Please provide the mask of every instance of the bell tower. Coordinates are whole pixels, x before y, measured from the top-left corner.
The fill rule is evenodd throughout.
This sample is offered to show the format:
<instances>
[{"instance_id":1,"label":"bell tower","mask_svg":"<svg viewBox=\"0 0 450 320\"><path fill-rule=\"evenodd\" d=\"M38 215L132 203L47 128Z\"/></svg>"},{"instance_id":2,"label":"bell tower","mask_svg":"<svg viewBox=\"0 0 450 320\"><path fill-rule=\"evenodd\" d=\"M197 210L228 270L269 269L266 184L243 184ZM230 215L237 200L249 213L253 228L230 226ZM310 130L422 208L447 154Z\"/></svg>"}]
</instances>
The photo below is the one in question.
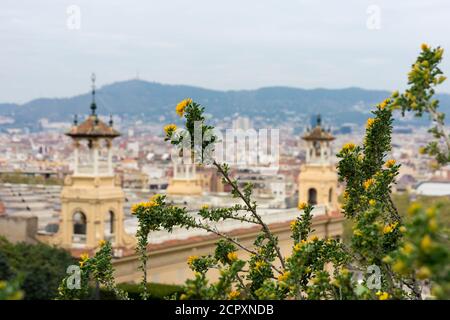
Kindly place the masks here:
<instances>
[{"instance_id":1,"label":"bell tower","mask_svg":"<svg viewBox=\"0 0 450 320\"><path fill-rule=\"evenodd\" d=\"M177 160L173 159L173 177L170 181L169 185L167 189L167 195L172 196L199 196L202 194L202 190L199 178L196 172L196 164L189 164L179 163Z\"/></svg>"},{"instance_id":2,"label":"bell tower","mask_svg":"<svg viewBox=\"0 0 450 320\"><path fill-rule=\"evenodd\" d=\"M337 194L338 178L336 169L332 162L332 142L335 138L331 134L330 130L325 130L322 126L321 116L317 115L315 126L311 129L308 129L302 137L306 145L306 161L301 167L298 179L299 198L299 202L306 202L318 206L325 206L327 211L333 211L338 209Z\"/></svg>"},{"instance_id":3,"label":"bell tower","mask_svg":"<svg viewBox=\"0 0 450 320\"><path fill-rule=\"evenodd\" d=\"M92 98L90 115L80 125L76 115L72 128L65 134L73 140L73 153L72 160L73 174L66 176L61 194L61 219L55 243L65 248L72 250L80 249L87 251L96 248L101 240L110 241L113 247L118 249L132 246L133 238L125 233L123 220L124 216L123 208L125 196L120 184L120 178L114 174L112 159L112 141L121 134L113 128L112 115L108 124L100 120L96 112L97 108L95 100L95 75L92 74Z\"/></svg>"}]
</instances>

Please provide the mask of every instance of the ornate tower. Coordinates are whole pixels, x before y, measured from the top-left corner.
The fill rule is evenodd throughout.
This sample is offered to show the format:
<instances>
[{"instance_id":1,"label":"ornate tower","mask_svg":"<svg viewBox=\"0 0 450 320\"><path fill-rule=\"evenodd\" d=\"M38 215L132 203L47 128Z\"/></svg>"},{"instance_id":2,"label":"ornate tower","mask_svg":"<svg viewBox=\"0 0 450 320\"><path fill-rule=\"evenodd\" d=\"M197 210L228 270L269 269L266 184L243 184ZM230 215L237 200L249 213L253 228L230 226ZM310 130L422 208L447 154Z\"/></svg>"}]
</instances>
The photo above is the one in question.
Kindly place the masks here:
<instances>
[{"instance_id":1,"label":"ornate tower","mask_svg":"<svg viewBox=\"0 0 450 320\"><path fill-rule=\"evenodd\" d=\"M332 162L332 141L335 139L329 130L322 129L321 118L318 114L315 126L310 130L308 129L306 133L302 138L306 143L306 163L301 166L300 173L298 178L299 188L299 202L307 202L314 205L324 205L327 209L332 211L338 209L337 194L338 178L336 169Z\"/></svg>"},{"instance_id":2,"label":"ornate tower","mask_svg":"<svg viewBox=\"0 0 450 320\"><path fill-rule=\"evenodd\" d=\"M66 177L61 195L61 223L54 243L71 250L79 248L88 251L98 246L100 240L110 240L114 248L122 248L131 246L133 242L132 238L125 233L123 224L124 214L123 210L124 198L124 193L120 185L120 178L114 175L112 160L112 140L121 134L113 128L112 116L108 124L101 121L96 113L95 92L95 75L92 74L92 94L91 113L84 122L79 124L76 115L72 128L65 134L73 139L73 174Z\"/></svg>"},{"instance_id":3,"label":"ornate tower","mask_svg":"<svg viewBox=\"0 0 450 320\"><path fill-rule=\"evenodd\" d=\"M167 194L170 196L200 196L202 193L202 189L201 185L200 180L196 172L196 168L195 164L187 164L179 163L175 160L173 160L173 177L170 181L169 185L167 189Z\"/></svg>"}]
</instances>

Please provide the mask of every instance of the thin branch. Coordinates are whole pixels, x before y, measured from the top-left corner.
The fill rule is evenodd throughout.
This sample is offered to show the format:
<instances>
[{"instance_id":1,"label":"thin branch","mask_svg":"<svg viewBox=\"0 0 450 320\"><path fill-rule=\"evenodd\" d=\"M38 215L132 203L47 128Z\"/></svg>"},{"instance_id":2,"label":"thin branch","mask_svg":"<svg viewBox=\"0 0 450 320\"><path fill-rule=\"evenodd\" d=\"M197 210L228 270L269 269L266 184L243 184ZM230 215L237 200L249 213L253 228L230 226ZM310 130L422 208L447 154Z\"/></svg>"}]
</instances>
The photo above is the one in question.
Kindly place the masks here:
<instances>
[{"instance_id":1,"label":"thin branch","mask_svg":"<svg viewBox=\"0 0 450 320\"><path fill-rule=\"evenodd\" d=\"M233 243L240 248L249 253L256 256L260 256L258 253L246 247L240 243L229 236L217 230L217 228L213 228L209 226L199 223L197 223L192 226L194 227L205 230L209 232L213 233ZM284 273L283 272L274 266L266 259L264 259L272 268L280 274Z\"/></svg>"},{"instance_id":2,"label":"thin branch","mask_svg":"<svg viewBox=\"0 0 450 320\"><path fill-rule=\"evenodd\" d=\"M228 183L244 202L250 211L257 220L262 227L264 232L274 245L276 252L281 264L282 268L285 269L285 264L284 259L278 246L273 235L267 225L263 222L262 218L258 215L255 209L248 200L242 193L238 187L230 178L227 173L223 170L222 166L214 160L214 165L222 175Z\"/></svg>"},{"instance_id":3,"label":"thin branch","mask_svg":"<svg viewBox=\"0 0 450 320\"><path fill-rule=\"evenodd\" d=\"M425 107L431 116L433 120L436 124L436 126L441 133L443 138L444 138L447 148L447 154L450 150L450 137L448 133L442 120L440 119L439 114L435 109L431 107L427 104Z\"/></svg>"},{"instance_id":4,"label":"thin branch","mask_svg":"<svg viewBox=\"0 0 450 320\"><path fill-rule=\"evenodd\" d=\"M241 278L238 273L236 275L237 279L241 285L242 288L244 289L248 296L250 296L254 299L256 299L256 298L253 294L247 287L244 283L242 279Z\"/></svg>"}]
</instances>

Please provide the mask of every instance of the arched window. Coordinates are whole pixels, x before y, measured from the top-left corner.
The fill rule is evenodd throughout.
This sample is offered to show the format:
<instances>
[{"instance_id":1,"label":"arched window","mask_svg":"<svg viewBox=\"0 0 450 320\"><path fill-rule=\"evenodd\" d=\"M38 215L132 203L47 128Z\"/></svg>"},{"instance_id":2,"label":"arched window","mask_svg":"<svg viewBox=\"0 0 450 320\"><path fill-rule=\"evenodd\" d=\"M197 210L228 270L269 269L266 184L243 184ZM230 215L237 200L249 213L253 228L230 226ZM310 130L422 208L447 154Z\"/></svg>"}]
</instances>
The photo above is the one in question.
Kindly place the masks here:
<instances>
[{"instance_id":1,"label":"arched window","mask_svg":"<svg viewBox=\"0 0 450 320\"><path fill-rule=\"evenodd\" d=\"M111 210L110 209L106 215L106 217L104 223L105 230L105 234L114 234L114 224L115 216L113 211Z\"/></svg>"},{"instance_id":2,"label":"arched window","mask_svg":"<svg viewBox=\"0 0 450 320\"><path fill-rule=\"evenodd\" d=\"M317 190L314 188L310 188L308 191L308 203L311 205L316 205L317 203Z\"/></svg>"},{"instance_id":3,"label":"arched window","mask_svg":"<svg viewBox=\"0 0 450 320\"><path fill-rule=\"evenodd\" d=\"M86 235L86 231L87 227L86 217L84 213L80 211L78 211L74 213L73 218L73 234L76 235Z\"/></svg>"},{"instance_id":4,"label":"arched window","mask_svg":"<svg viewBox=\"0 0 450 320\"><path fill-rule=\"evenodd\" d=\"M329 189L328 202L331 203L332 203L333 199L333 188L331 188Z\"/></svg>"}]
</instances>

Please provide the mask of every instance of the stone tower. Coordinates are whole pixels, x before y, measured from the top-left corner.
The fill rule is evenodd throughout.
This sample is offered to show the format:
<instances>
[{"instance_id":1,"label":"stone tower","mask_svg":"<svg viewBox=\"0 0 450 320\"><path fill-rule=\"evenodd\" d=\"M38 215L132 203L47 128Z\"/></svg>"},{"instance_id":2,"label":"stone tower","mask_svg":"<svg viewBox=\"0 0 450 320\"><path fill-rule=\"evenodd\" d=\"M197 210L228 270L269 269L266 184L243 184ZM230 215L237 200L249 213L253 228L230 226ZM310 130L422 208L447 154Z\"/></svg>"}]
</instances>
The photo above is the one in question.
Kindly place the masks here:
<instances>
[{"instance_id":1,"label":"stone tower","mask_svg":"<svg viewBox=\"0 0 450 320\"><path fill-rule=\"evenodd\" d=\"M171 179L167 189L167 195L172 196L199 196L202 194L202 190L201 183L199 177L196 172L196 164L187 164L179 163L175 160L173 160L173 178Z\"/></svg>"},{"instance_id":2,"label":"stone tower","mask_svg":"<svg viewBox=\"0 0 450 320\"><path fill-rule=\"evenodd\" d=\"M120 178L114 174L112 159L112 140L121 134L113 128L112 116L108 124L101 121L96 113L95 92L95 74L93 77L91 113L84 122L79 124L76 115L72 128L65 134L73 139L73 174L66 176L61 195L61 218L58 232L54 243L62 247L75 251L79 249L86 251L96 248L100 240L109 240L116 251L122 248L130 248L133 244L133 238L125 233L123 224L124 216L123 208L125 196L120 184Z\"/></svg>"},{"instance_id":3,"label":"stone tower","mask_svg":"<svg viewBox=\"0 0 450 320\"><path fill-rule=\"evenodd\" d=\"M333 211L338 208L337 195L338 178L336 169L332 162L332 141L335 139L329 131L322 128L321 118L318 114L315 125L312 129L308 129L302 138L306 143L306 162L301 167L298 179L299 189L299 202L305 202L319 206L324 206L329 211Z\"/></svg>"}]
</instances>

